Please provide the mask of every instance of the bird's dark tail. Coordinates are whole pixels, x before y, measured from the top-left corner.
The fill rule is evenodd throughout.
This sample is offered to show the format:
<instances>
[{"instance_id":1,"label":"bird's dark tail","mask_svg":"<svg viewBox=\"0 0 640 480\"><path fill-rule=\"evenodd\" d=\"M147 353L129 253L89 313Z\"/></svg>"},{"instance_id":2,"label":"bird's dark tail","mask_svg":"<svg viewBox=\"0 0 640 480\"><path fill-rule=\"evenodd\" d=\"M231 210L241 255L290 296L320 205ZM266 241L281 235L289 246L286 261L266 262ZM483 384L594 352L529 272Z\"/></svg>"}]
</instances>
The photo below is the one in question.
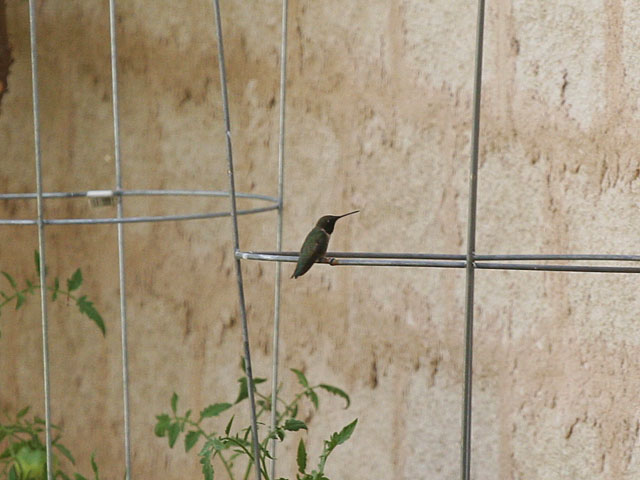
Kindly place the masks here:
<instances>
[{"instance_id":1,"label":"bird's dark tail","mask_svg":"<svg viewBox=\"0 0 640 480\"><path fill-rule=\"evenodd\" d=\"M303 275L313 266L315 262L311 262L313 263L303 264L297 264L296 268L294 272L291 277L295 279Z\"/></svg>"}]
</instances>

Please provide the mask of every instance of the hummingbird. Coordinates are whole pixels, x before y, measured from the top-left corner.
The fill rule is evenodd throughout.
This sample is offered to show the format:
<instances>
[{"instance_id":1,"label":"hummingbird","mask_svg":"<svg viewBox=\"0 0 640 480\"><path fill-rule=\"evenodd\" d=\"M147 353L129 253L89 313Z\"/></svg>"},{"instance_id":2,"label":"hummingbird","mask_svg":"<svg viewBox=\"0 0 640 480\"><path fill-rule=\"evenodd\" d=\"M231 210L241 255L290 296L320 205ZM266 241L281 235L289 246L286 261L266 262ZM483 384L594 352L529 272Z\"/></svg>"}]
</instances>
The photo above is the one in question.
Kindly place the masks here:
<instances>
[{"instance_id":1,"label":"hummingbird","mask_svg":"<svg viewBox=\"0 0 640 480\"><path fill-rule=\"evenodd\" d=\"M312 266L317 261L323 257L327 251L329 241L337 220L343 217L360 212L358 210L342 215L337 216L333 215L326 215L321 217L317 222L315 226L308 234L302 246L296 268L291 278L297 278L305 274Z\"/></svg>"}]
</instances>

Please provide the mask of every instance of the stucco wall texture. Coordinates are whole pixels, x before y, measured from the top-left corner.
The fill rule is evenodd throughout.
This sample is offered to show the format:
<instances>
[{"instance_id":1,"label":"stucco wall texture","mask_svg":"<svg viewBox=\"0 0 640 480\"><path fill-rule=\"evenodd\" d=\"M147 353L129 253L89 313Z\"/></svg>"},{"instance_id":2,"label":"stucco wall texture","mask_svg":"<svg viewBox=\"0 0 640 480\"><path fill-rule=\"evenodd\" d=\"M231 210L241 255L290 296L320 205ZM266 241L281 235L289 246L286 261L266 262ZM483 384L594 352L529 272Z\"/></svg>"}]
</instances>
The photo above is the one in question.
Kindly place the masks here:
<instances>
[{"instance_id":1,"label":"stucco wall texture","mask_svg":"<svg viewBox=\"0 0 640 480\"><path fill-rule=\"evenodd\" d=\"M476 2L458 0L290 1L284 250L296 250L319 215L361 209L361 213L337 223L331 250L461 253L465 250L469 150ZM640 175L638 152L640 73L640 3L635 0L489 0L487 6L478 209L477 253L638 253L636 228ZM640 479L640 304L636 275L478 271L476 287L472 475L474 479ZM458 479L462 398L464 274L458 270L316 266L300 280L289 280L293 265L283 265L281 362L285 393L293 390L295 380L288 368L301 368L314 381L339 385L352 395L352 408L342 411L340 399L326 398L310 423L310 456L315 459L326 436L358 416L357 432L328 461L330 479ZM125 226L130 363L133 478L200 478L198 459L153 436L154 415L167 410L172 392L195 411L236 396L241 337L229 218ZM117 2L123 175L125 188L228 189L212 4L207 1L136 0ZM112 226L52 226L46 228L49 272L65 277L82 266L88 293L107 321L107 338L62 300L50 305L52 415L86 476L94 450L104 478L123 478L122 403L116 229ZM37 2L44 190L69 191L112 188L114 177L107 1L47 0ZM276 195L277 161L280 3L269 1L222 2L238 191ZM35 192L27 1L8 1L8 32L15 58L0 116L2 192ZM0 409L12 412L29 403L42 414L42 369L39 302L33 297L24 310L2 309L0 349ZM255 374L270 378L274 263L243 262ZM31 274L37 239L35 227L1 227L0 267L20 279ZM127 199L127 215L199 212L228 209L227 199ZM274 212L240 218L240 241L242 249L273 250L277 218ZM57 218L114 215L112 208L92 209L83 201L47 201L46 214ZM35 202L0 202L1 218L34 218ZM296 440L280 450L279 475L294 477Z\"/></svg>"}]
</instances>

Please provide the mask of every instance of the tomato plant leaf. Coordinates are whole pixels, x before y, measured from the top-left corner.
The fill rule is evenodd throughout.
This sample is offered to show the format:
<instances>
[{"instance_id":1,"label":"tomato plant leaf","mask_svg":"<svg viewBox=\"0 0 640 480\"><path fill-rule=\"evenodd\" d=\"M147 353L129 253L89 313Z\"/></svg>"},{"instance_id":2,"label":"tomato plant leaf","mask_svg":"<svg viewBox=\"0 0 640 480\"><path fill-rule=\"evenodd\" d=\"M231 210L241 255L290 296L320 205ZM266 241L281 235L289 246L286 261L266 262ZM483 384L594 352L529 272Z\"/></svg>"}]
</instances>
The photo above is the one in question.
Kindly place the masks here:
<instances>
[{"instance_id":1,"label":"tomato plant leaf","mask_svg":"<svg viewBox=\"0 0 640 480\"><path fill-rule=\"evenodd\" d=\"M297 452L297 464L299 472L303 474L305 473L307 462L307 454L304 442L301 438L300 440Z\"/></svg>"},{"instance_id":2,"label":"tomato plant leaf","mask_svg":"<svg viewBox=\"0 0 640 480\"><path fill-rule=\"evenodd\" d=\"M320 384L319 387L327 391L328 392L341 397L342 398L346 401L346 406L343 408L347 409L350 405L350 397L344 391L337 387L330 385L324 384Z\"/></svg>"},{"instance_id":3,"label":"tomato plant leaf","mask_svg":"<svg viewBox=\"0 0 640 480\"><path fill-rule=\"evenodd\" d=\"M283 426L285 430L292 431L297 431L301 429L307 429L307 427L304 421L297 419L290 418L285 421L284 426Z\"/></svg>"},{"instance_id":4,"label":"tomato plant leaf","mask_svg":"<svg viewBox=\"0 0 640 480\"><path fill-rule=\"evenodd\" d=\"M67 288L69 292L70 292L79 288L82 284L83 280L82 273L80 268L79 267L67 281Z\"/></svg>"},{"instance_id":5,"label":"tomato plant leaf","mask_svg":"<svg viewBox=\"0 0 640 480\"><path fill-rule=\"evenodd\" d=\"M303 387L308 388L309 384L307 379L305 375L299 370L295 369L292 368L291 371L296 374L297 377L299 382Z\"/></svg>"},{"instance_id":6,"label":"tomato plant leaf","mask_svg":"<svg viewBox=\"0 0 640 480\"><path fill-rule=\"evenodd\" d=\"M78 298L76 302L80 312L84 314L95 323L102 332L103 336L106 335L106 331L104 322L101 316L98 311L94 308L93 302L89 301L86 296L81 296L83 297Z\"/></svg>"},{"instance_id":7,"label":"tomato plant leaf","mask_svg":"<svg viewBox=\"0 0 640 480\"><path fill-rule=\"evenodd\" d=\"M218 403L210 405L201 411L200 416L201 419L211 417L218 416L219 414L232 407L232 405L228 403Z\"/></svg>"},{"instance_id":8,"label":"tomato plant leaf","mask_svg":"<svg viewBox=\"0 0 640 480\"><path fill-rule=\"evenodd\" d=\"M200 437L201 433L200 431L189 431L186 436L185 439L185 452L187 452L196 444Z\"/></svg>"},{"instance_id":9,"label":"tomato plant leaf","mask_svg":"<svg viewBox=\"0 0 640 480\"><path fill-rule=\"evenodd\" d=\"M173 394L171 398L171 408L173 413L176 414L177 410L178 396L176 392L173 392Z\"/></svg>"}]
</instances>

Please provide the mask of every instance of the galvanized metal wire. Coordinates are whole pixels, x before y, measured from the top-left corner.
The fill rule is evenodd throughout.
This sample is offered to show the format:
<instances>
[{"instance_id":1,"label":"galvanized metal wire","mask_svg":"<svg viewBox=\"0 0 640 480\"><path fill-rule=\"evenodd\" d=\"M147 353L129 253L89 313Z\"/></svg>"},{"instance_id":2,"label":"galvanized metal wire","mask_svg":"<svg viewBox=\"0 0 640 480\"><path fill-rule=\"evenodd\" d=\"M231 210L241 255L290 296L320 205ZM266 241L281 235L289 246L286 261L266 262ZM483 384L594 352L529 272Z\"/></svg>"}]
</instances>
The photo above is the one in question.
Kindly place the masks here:
<instances>
[{"instance_id":1,"label":"galvanized metal wire","mask_svg":"<svg viewBox=\"0 0 640 480\"><path fill-rule=\"evenodd\" d=\"M42 194L42 198L47 199L93 198L100 197L104 198L113 197L120 203L122 197L168 196L173 197L185 196L202 197L228 197L230 192L211 190L125 190L121 188L113 190L98 190L75 192L51 192ZM231 216L230 212L226 211L195 214L191 213L187 214L142 216L135 216L127 217L121 212L116 217L98 218L84 218L44 219L43 224L56 225L114 224L194 220L198 220ZM245 215L270 211L278 209L279 202L277 198L265 195L241 193L237 192L235 197L268 202L269 206L238 210L236 215ZM38 198L36 193L6 193L0 195L0 200L32 200ZM36 225L38 220L30 219L0 219L0 225Z\"/></svg>"},{"instance_id":2,"label":"galvanized metal wire","mask_svg":"<svg viewBox=\"0 0 640 480\"><path fill-rule=\"evenodd\" d=\"M36 15L35 0L29 0L30 49L31 63L32 95L36 178L37 200L37 216L38 242L40 257L40 283L41 305L42 342L43 360L44 398L45 424L45 437L47 472L47 480L53 480L53 455L52 450L50 372L48 322L46 283L46 245L44 216L41 145L38 76L37 20Z\"/></svg>"},{"instance_id":3,"label":"galvanized metal wire","mask_svg":"<svg viewBox=\"0 0 640 480\"><path fill-rule=\"evenodd\" d=\"M484 21L484 14L485 4L484 0L479 0L478 4L474 86L473 99L473 111L471 141L471 149L469 175L469 195L467 229L467 247L465 271L465 352L462 427L461 476L462 480L470 480L471 458L472 399L473 340L474 305L476 229L478 166L480 127L482 74Z\"/></svg>"},{"instance_id":4,"label":"galvanized metal wire","mask_svg":"<svg viewBox=\"0 0 640 480\"><path fill-rule=\"evenodd\" d=\"M118 257L119 275L119 287L121 330L122 378L124 443L125 459L125 480L130 480L132 475L131 470L131 448L129 375L126 297L124 227L122 221L124 217L122 195L118 195L116 199L117 203L117 219L120 220L117 224ZM109 0L110 49L112 91L112 107L114 139L114 149L116 188L119 192L123 189L122 180L121 150L120 141L118 81L117 56L116 8L115 0Z\"/></svg>"},{"instance_id":5,"label":"galvanized metal wire","mask_svg":"<svg viewBox=\"0 0 640 480\"><path fill-rule=\"evenodd\" d=\"M474 255L474 268L489 270L518 270L599 273L640 273L640 266L636 267L612 265L589 265L522 263L506 263L511 260L547 261L551 260L605 262L640 262L640 256L634 255L605 255L601 254L589 255L563 255L559 254L525 255ZM318 262L338 266L422 267L439 268L467 268L467 260L465 255L451 254L386 253L364 252L329 252ZM237 251L235 256L245 260L252 260L286 262L298 262L298 252L289 251L277 252L261 252ZM489 262L483 260L505 260L502 262Z\"/></svg>"},{"instance_id":6,"label":"galvanized metal wire","mask_svg":"<svg viewBox=\"0 0 640 480\"><path fill-rule=\"evenodd\" d=\"M280 69L280 100L278 156L278 214L276 238L276 248L278 252L282 250L284 194L284 167L286 112L286 86L287 64L287 40L288 0L282 0L282 13ZM277 423L279 350L279 337L281 298L281 274L282 264L276 262L274 296L274 312L272 366L271 427L272 432L276 429ZM271 454L272 458L270 471L271 479L276 479L276 450L277 442L275 436L271 441Z\"/></svg>"},{"instance_id":7,"label":"galvanized metal wire","mask_svg":"<svg viewBox=\"0 0 640 480\"><path fill-rule=\"evenodd\" d=\"M233 241L235 251L239 250L239 238L237 216L234 172L233 153L231 137L231 128L227 87L227 82L224 51L220 9L218 0L213 0L218 48L218 58L224 118L225 134L227 153L230 192ZM241 264L240 259L235 258L235 266L242 325L242 340L243 344L245 369L247 378L248 394L250 407L252 442L256 480L261 480L260 450L259 445L253 377L246 308Z\"/></svg>"}]
</instances>

